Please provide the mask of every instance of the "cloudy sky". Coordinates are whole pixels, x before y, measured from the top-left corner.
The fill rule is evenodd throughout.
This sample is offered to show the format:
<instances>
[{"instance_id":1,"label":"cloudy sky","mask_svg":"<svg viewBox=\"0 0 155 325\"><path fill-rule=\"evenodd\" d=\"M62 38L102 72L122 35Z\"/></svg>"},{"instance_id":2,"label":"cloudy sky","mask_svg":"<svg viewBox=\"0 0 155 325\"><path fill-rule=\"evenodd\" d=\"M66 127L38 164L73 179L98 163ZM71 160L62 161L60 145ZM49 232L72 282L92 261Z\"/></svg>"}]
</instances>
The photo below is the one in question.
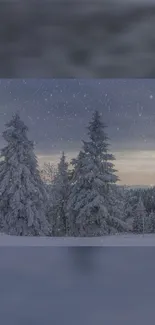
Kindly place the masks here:
<instances>
[{"instance_id":1,"label":"cloudy sky","mask_svg":"<svg viewBox=\"0 0 155 325\"><path fill-rule=\"evenodd\" d=\"M104 122L108 125L108 133L111 140L111 151L116 155L116 165L122 184L138 185L155 184L155 79L124 79L118 80L106 79L100 80L54 79L50 80L36 79L20 79L14 80L0 79L0 132L4 131L4 124L10 119L13 112L19 110L22 118L29 127L30 132L28 136L36 142L36 151L40 165L45 161L57 162L61 151L64 149L69 160L76 155L81 145L81 139L87 139L86 127L92 115L93 109L98 109L102 114ZM0 133L0 148L5 144Z\"/></svg>"}]
</instances>

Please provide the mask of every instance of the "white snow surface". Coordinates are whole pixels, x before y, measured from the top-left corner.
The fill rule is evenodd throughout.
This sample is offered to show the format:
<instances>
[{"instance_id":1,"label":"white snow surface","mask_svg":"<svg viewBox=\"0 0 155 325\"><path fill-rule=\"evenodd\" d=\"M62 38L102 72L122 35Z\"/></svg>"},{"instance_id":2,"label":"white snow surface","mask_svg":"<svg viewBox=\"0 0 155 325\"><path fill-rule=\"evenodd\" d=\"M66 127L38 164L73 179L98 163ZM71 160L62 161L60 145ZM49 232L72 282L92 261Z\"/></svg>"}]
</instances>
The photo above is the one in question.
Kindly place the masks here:
<instances>
[{"instance_id":1,"label":"white snow surface","mask_svg":"<svg viewBox=\"0 0 155 325\"><path fill-rule=\"evenodd\" d=\"M119 247L128 246L135 246L139 247L144 246L155 246L155 234L147 235L134 235L130 234L122 235L117 235L100 237L92 238L83 238L59 237L25 237L9 236L4 234L0 234L0 246L14 246L25 247L30 246L37 247L48 246L46 247L52 246L56 246L54 247L61 246L75 246L79 247L82 246L94 246L98 247L105 246Z\"/></svg>"}]
</instances>

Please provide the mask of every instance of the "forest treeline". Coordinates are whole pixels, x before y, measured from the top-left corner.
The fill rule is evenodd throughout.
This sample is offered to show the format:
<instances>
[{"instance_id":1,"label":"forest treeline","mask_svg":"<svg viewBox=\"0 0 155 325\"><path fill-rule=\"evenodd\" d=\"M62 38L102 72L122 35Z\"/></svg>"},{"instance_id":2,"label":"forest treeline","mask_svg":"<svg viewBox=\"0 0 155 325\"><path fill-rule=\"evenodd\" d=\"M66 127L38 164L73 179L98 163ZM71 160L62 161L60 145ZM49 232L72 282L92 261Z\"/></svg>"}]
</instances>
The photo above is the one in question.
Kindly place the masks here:
<instances>
[{"instance_id":1,"label":"forest treeline","mask_svg":"<svg viewBox=\"0 0 155 325\"><path fill-rule=\"evenodd\" d=\"M102 236L112 234L133 232L136 233L155 233L155 188L131 190L118 184L119 179L117 170L115 168L115 157L110 151L110 141L107 134L105 125L99 112L95 111L89 123L87 130L87 139L82 141L81 149L75 158L68 163L64 151L56 168L50 163L44 164L43 168L39 168L38 161L34 151L34 143L28 139L28 128L18 114L13 115L11 121L7 123L3 135L6 145L1 150L0 173L0 232L12 235L23 236L78 236L87 237Z\"/></svg>"}]
</instances>

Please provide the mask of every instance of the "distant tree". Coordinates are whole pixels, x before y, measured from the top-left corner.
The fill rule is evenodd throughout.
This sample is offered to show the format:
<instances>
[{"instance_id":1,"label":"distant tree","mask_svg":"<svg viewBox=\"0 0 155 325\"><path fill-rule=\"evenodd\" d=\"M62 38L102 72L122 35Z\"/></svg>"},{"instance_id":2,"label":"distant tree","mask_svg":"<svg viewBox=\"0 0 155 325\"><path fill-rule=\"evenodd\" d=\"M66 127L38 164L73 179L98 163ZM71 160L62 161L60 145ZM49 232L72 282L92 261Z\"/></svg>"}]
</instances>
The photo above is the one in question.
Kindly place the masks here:
<instances>
[{"instance_id":1,"label":"distant tree","mask_svg":"<svg viewBox=\"0 0 155 325\"><path fill-rule=\"evenodd\" d=\"M125 193L124 200L125 201L124 206L124 220L132 219L134 216L137 205L139 200L139 195L138 197L136 191L130 189L126 189L124 193Z\"/></svg>"},{"instance_id":2,"label":"distant tree","mask_svg":"<svg viewBox=\"0 0 155 325\"><path fill-rule=\"evenodd\" d=\"M55 175L53 182L51 202L51 206L50 210L48 214L49 216L49 220L52 224L53 234L55 236L62 236L66 235L67 231L68 224L67 219L67 213L66 209L69 193L70 188L70 184L68 166L64 152L63 151L60 161L58 165L57 173Z\"/></svg>"},{"instance_id":3,"label":"distant tree","mask_svg":"<svg viewBox=\"0 0 155 325\"><path fill-rule=\"evenodd\" d=\"M54 166L51 162L47 162L49 163L44 163L44 164L40 170L41 177L44 182L50 184L52 184L53 183L56 172L56 168Z\"/></svg>"},{"instance_id":4,"label":"distant tree","mask_svg":"<svg viewBox=\"0 0 155 325\"><path fill-rule=\"evenodd\" d=\"M132 230L131 226L127 223L125 217L124 219L125 213L125 193L126 195L124 188L115 184L109 188L109 192L106 199L107 203L107 204L111 226L113 225L113 229L112 232L127 232Z\"/></svg>"},{"instance_id":5,"label":"distant tree","mask_svg":"<svg viewBox=\"0 0 155 325\"><path fill-rule=\"evenodd\" d=\"M13 235L30 236L50 235L50 228L46 218L46 211L48 200L47 194L39 173L37 161L34 151L34 146L32 141L28 140L27 135L28 128L20 118L19 114L15 114L12 118L10 122L6 124L6 129L3 133L3 136L7 144L1 151L1 158L3 159L0 165L0 208L1 230L5 233Z\"/></svg>"},{"instance_id":6,"label":"distant tree","mask_svg":"<svg viewBox=\"0 0 155 325\"><path fill-rule=\"evenodd\" d=\"M143 193L143 201L147 211L150 214L153 210L155 213L155 187L151 187L149 188L144 190Z\"/></svg>"},{"instance_id":7,"label":"distant tree","mask_svg":"<svg viewBox=\"0 0 155 325\"><path fill-rule=\"evenodd\" d=\"M151 211L150 214L149 214L147 219L148 219L147 225L148 227L148 232L151 233L155 233L155 212L153 211Z\"/></svg>"},{"instance_id":8,"label":"distant tree","mask_svg":"<svg viewBox=\"0 0 155 325\"><path fill-rule=\"evenodd\" d=\"M145 229L146 225L146 210L145 208L142 200L141 197L140 197L137 205L135 211L133 222L133 232L135 233L139 233L137 234L143 233L143 230L146 231Z\"/></svg>"},{"instance_id":9,"label":"distant tree","mask_svg":"<svg viewBox=\"0 0 155 325\"><path fill-rule=\"evenodd\" d=\"M111 215L122 220L124 219L125 202L124 195L125 197L124 191L121 187L115 184L116 185L112 185L109 190L108 197L107 195L108 211L110 212L110 216Z\"/></svg>"}]
</instances>

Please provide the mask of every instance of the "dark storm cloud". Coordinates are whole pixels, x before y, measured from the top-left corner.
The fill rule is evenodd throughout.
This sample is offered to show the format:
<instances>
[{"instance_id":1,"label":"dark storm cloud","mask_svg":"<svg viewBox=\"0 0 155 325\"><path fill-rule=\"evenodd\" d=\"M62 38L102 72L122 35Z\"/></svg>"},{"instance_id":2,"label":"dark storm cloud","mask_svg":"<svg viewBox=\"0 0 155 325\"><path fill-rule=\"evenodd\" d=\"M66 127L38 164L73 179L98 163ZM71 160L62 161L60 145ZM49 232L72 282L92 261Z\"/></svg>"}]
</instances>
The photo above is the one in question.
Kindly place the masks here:
<instances>
[{"instance_id":1,"label":"dark storm cloud","mask_svg":"<svg viewBox=\"0 0 155 325\"><path fill-rule=\"evenodd\" d=\"M59 0L28 0L24 1L6 0L0 0L0 71L1 77L13 78L30 77L54 77L58 78L71 77L93 78L130 77L155 77L155 34L152 32L155 28L155 0Z\"/></svg>"},{"instance_id":2,"label":"dark storm cloud","mask_svg":"<svg viewBox=\"0 0 155 325\"><path fill-rule=\"evenodd\" d=\"M22 117L28 125L30 129L30 135L37 143L37 151L41 154L50 154L63 149L70 152L78 150L82 138L86 137L86 127L91 117L93 111L97 109L102 113L104 122L108 125L108 131L114 150L142 149L146 150L155 148L155 81L143 79L135 80L112 80L108 79L100 80L86 80L66 79L40 80L27 79L23 80L1 80L0 87L0 128L4 130L4 123L11 117L12 113L18 109L21 113ZM0 142L3 143L2 137Z\"/></svg>"}]
</instances>

